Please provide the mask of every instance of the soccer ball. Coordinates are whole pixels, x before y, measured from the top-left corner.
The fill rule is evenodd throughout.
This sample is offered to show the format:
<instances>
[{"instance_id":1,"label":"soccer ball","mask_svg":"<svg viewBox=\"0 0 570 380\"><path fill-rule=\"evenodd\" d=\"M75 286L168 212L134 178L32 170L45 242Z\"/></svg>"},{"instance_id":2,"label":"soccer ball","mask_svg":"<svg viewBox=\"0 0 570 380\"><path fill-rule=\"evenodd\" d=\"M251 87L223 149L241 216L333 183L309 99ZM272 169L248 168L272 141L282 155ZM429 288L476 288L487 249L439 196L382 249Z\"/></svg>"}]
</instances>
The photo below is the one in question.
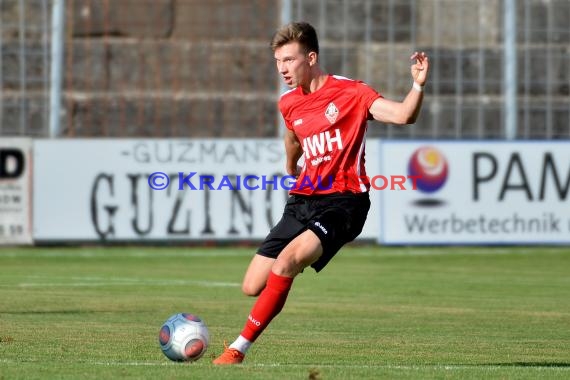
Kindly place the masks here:
<instances>
[{"instance_id":1,"label":"soccer ball","mask_svg":"<svg viewBox=\"0 0 570 380\"><path fill-rule=\"evenodd\" d=\"M176 361L195 361L201 358L208 348L209 342L209 332L204 322L198 316L188 313L179 313L173 315L165 321L160 330L159 335L159 344L165 356L171 360Z\"/></svg>"}]
</instances>

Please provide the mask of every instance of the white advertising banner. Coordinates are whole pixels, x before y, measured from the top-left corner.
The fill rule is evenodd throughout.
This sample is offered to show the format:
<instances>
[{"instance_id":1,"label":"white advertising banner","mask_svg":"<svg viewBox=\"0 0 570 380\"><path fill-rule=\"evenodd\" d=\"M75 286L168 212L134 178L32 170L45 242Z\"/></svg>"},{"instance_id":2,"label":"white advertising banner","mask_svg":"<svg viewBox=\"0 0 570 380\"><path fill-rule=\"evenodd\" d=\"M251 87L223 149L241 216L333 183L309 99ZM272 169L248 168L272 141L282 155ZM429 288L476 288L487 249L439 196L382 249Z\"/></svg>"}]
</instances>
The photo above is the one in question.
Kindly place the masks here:
<instances>
[{"instance_id":1,"label":"white advertising banner","mask_svg":"<svg viewBox=\"0 0 570 380\"><path fill-rule=\"evenodd\" d=\"M25 138L1 138L0 143L0 244L32 244L31 217L32 213L31 204L31 156L32 140Z\"/></svg>"},{"instance_id":2,"label":"white advertising banner","mask_svg":"<svg viewBox=\"0 0 570 380\"><path fill-rule=\"evenodd\" d=\"M280 218L292 183L290 177L285 176L285 155L282 139L204 139L200 140L78 139L74 140L36 140L34 147L35 166L34 217L34 238L38 241L117 241L262 240ZM371 210L369 220L360 238L378 240L378 211ZM368 155L378 157L378 141L369 144ZM377 171L377 159L368 160L371 170Z\"/></svg>"},{"instance_id":3,"label":"white advertising banner","mask_svg":"<svg viewBox=\"0 0 570 380\"><path fill-rule=\"evenodd\" d=\"M381 193L380 243L388 244L555 244L570 243L570 142L493 142L381 141L380 170L391 183ZM377 187L381 187L384 183L378 180Z\"/></svg>"}]
</instances>

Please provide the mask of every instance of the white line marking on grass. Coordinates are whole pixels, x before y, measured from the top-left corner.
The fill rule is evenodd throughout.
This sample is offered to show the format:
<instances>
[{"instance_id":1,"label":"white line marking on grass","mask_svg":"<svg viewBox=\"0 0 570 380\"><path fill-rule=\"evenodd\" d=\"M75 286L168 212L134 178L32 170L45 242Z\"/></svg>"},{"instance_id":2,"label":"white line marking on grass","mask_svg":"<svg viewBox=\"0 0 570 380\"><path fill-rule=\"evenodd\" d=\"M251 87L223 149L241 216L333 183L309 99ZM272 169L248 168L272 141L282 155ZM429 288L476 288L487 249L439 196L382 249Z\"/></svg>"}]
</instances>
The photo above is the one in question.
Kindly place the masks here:
<instances>
[{"instance_id":1,"label":"white line marking on grass","mask_svg":"<svg viewBox=\"0 0 570 380\"><path fill-rule=\"evenodd\" d=\"M255 253L255 249L245 250L238 248L207 250L202 250L195 248L183 251L171 251L162 247L151 251L136 251L128 250L117 252L117 248L107 250L103 249L99 251L80 251L76 250L70 251L60 251L38 250L30 252L22 251L0 251L0 257L11 258L72 258L144 258L154 258L159 259L163 258L190 257L252 257Z\"/></svg>"},{"instance_id":2,"label":"white line marking on grass","mask_svg":"<svg viewBox=\"0 0 570 380\"><path fill-rule=\"evenodd\" d=\"M91 279L87 281L65 282L60 282L56 283L52 282L30 282L17 284L18 287L28 288L39 287L95 287L118 286L189 286L212 287L239 287L240 283L230 282L224 282L201 280L140 280L134 279L126 281L123 279L113 280L115 279L106 279L95 280Z\"/></svg>"},{"instance_id":3,"label":"white line marking on grass","mask_svg":"<svg viewBox=\"0 0 570 380\"><path fill-rule=\"evenodd\" d=\"M284 363L245 363L241 365L244 368L250 367L265 368L281 368L332 369L340 368L349 369L379 369L414 370L419 371L429 369L450 371L476 369L495 370L503 370L516 367L522 367L530 369L566 371L570 371L570 367L563 367L549 366L549 364L532 366L518 365L516 363L500 365L501 364L475 364L471 365L463 364L433 364L411 365L385 364L306 364ZM107 362L94 362L91 364L110 366L155 366L178 365L182 363L168 362L131 362L109 361ZM191 362L181 364L195 364Z\"/></svg>"},{"instance_id":4,"label":"white line marking on grass","mask_svg":"<svg viewBox=\"0 0 570 380\"><path fill-rule=\"evenodd\" d=\"M0 257L11 258L34 258L38 257L49 258L168 258L188 258L197 257L201 258L214 257L252 257L255 253L258 246L254 245L246 248L238 246L232 247L201 247L179 248L161 247L153 248L143 247L139 249L129 247L124 249L115 247L111 248L89 249L72 249L42 248L16 250L10 249L0 250ZM366 257L370 256L381 257L439 255L486 255L509 254L534 254L539 251L556 254L569 252L566 247L547 247L509 246L505 247L485 246L475 246L459 247L447 246L436 248L413 247L409 248L384 246L360 246L356 245L345 248L351 252L344 252L349 255Z\"/></svg>"},{"instance_id":5,"label":"white line marking on grass","mask_svg":"<svg viewBox=\"0 0 570 380\"><path fill-rule=\"evenodd\" d=\"M243 367L274 368L305 368L309 369L314 368L318 369L323 368L331 368L376 369L389 369L422 370L429 368L444 369L448 370L459 369L468 369L482 366L454 365L426 365L422 366L418 365L398 365L380 364L376 365L358 364L327 364L323 365L313 364L297 364L289 363L285 364L281 363L246 363L240 366ZM94 362L95 365L116 366L154 366L175 365L178 363L170 362ZM482 367L488 368L489 366L483 365ZM502 366L491 366L499 368ZM192 364L190 361L188 364Z\"/></svg>"},{"instance_id":6,"label":"white line marking on grass","mask_svg":"<svg viewBox=\"0 0 570 380\"><path fill-rule=\"evenodd\" d=\"M259 363L243 364L247 366L266 368L306 368L310 369L331 368L378 369L391 369L414 370L427 370L425 369L446 370L485 369L499 370L519 367L529 369L549 370L570 371L569 367L544 364L545 365L517 365L517 363L508 364L475 364L471 365L463 364L433 364L411 365L372 364L294 364L290 363L286 364L274 363L275 364Z\"/></svg>"},{"instance_id":7,"label":"white line marking on grass","mask_svg":"<svg viewBox=\"0 0 570 380\"><path fill-rule=\"evenodd\" d=\"M165 366L174 364L176 363L170 362L92 362L88 364L90 364L108 366Z\"/></svg>"},{"instance_id":8,"label":"white line marking on grass","mask_svg":"<svg viewBox=\"0 0 570 380\"><path fill-rule=\"evenodd\" d=\"M284 363L245 363L239 366L245 368L251 367L264 368L290 368L323 369L378 369L401 370L410 370L419 371L432 369L437 370L453 371L460 370L506 370L514 368L519 368L532 369L544 371L549 371L570 372L570 367L551 365L549 363L533 365L529 365L513 363L497 364L424 364L419 365L389 364L306 364ZM157 367L181 365L191 365L199 363L188 362L154 361L156 362L143 361L139 362L135 361L74 361L73 363L81 363L89 365L110 366L143 366L150 367L155 366ZM0 363L10 364L37 363L41 361L35 360L26 360L0 359Z\"/></svg>"},{"instance_id":9,"label":"white line marking on grass","mask_svg":"<svg viewBox=\"0 0 570 380\"><path fill-rule=\"evenodd\" d=\"M439 256L443 255L448 256L483 255L516 254L520 255L535 254L540 250L546 250L545 254L552 253L567 253L567 248L549 247L545 248L541 247L532 248L516 246L508 247L477 246L457 247L451 247L421 248L406 248L379 246L371 249L365 247L361 248L357 247L352 247L352 252L346 252L348 257L352 256L371 257L378 257L427 256Z\"/></svg>"}]
</instances>

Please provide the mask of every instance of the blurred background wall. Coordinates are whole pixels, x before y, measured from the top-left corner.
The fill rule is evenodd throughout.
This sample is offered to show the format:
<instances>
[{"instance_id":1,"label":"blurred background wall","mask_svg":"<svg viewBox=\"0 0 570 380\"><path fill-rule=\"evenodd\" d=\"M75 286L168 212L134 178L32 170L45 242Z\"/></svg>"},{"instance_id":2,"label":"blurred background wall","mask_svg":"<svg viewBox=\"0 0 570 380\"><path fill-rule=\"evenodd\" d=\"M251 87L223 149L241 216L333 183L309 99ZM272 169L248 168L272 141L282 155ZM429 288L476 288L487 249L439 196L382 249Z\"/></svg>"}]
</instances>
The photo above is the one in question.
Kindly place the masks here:
<instances>
[{"instance_id":1,"label":"blurred background wall","mask_svg":"<svg viewBox=\"0 0 570 380\"><path fill-rule=\"evenodd\" d=\"M413 51L422 50L429 54L432 66L424 109L415 127L402 129L371 123L369 136L388 138L505 139L504 28L505 0L96 0L66 0L64 18L61 111L58 115L57 137L276 137L281 133L276 103L282 89L268 44L275 29L286 19L309 21L317 28L322 46L321 61L329 72L366 81L387 97L401 99L410 88L409 57ZM515 2L516 32L516 84L516 126L515 137L519 139L568 139L570 131L570 2L566 0L520 0ZM53 0L1 0L0 5L0 136L49 137L51 48Z\"/></svg>"}]
</instances>

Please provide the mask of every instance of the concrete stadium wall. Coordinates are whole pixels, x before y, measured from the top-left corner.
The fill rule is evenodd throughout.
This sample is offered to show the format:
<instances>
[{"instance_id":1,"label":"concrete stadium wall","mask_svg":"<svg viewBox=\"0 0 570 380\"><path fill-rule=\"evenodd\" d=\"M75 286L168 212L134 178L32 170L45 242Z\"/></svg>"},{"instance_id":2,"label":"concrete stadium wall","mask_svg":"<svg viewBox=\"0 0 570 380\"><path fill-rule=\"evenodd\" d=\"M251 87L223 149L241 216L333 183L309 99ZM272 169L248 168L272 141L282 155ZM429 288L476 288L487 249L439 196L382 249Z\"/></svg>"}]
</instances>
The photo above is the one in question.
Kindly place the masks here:
<instances>
[{"instance_id":1,"label":"concrete stadium wall","mask_svg":"<svg viewBox=\"0 0 570 380\"><path fill-rule=\"evenodd\" d=\"M278 119L276 103L279 93L279 83L268 41L281 20L278 1L194 0L183 1L165 0L80 1L68 1L67 14L68 25L66 46L65 105L63 136L269 137L278 135ZM349 14L343 6L327 7L326 15L329 25L321 35L326 68L330 72L347 75L364 77L363 56L372 53L381 56L389 43L402 55L412 50L410 29L394 29L391 34L384 28L376 28L371 37L373 44L364 45L363 1L351 1ZM460 21L465 25L461 38L463 76L468 79L462 89L467 102L482 95L477 80L481 53L484 54L485 73L484 94L498 115L488 121L500 124L501 90L502 0L490 0L483 16L469 7L478 7L477 2L467 2ZM570 33L553 34L534 33L530 45L520 45L530 56L532 81L528 90L532 101L549 95L553 103L566 101L570 90L570 71L568 65ZM457 95L454 80L457 68L456 56L458 37L454 27L444 28L435 42L433 38L434 23L457 22L456 7L442 5L438 15L434 15L433 1L417 0L417 29L415 46L426 51L437 49L438 91L443 103L453 106ZM385 25L392 16L392 23L406 25L412 17L409 4L396 3L391 14L384 2L372 2L372 24ZM371 69L378 78L396 74L400 78L387 95L401 96L409 90L408 65L394 65L390 71L385 59L377 59ZM4 90L17 88L18 60L3 61ZM538 30L547 30L545 2L532 2L532 27ZM319 23L323 14L316 2L305 2L301 11L307 21ZM4 25L3 51L19 47L16 21L13 30ZM555 24L561 24L570 20L569 8L562 2L552 2ZM29 83L28 88L30 110L43 99L39 84ZM38 72L44 63L43 58L30 55L27 59L28 71ZM441 115L441 131L453 130L454 113ZM26 14L29 23L40 19L41 13L37 6L29 5ZM17 19L17 6L3 5L3 19ZM554 113L555 125L569 125L567 113ZM552 72L541 69L550 51ZM338 25L341 19L351 25L346 35ZM41 120L30 117L28 128L33 131ZM8 92L2 94L4 102L16 101ZM519 76L523 75L526 62L520 61ZM485 29L484 41L478 31L482 23ZM11 116L8 111L3 117L9 122ZM349 60L343 63L340 58L347 55Z\"/></svg>"}]
</instances>

